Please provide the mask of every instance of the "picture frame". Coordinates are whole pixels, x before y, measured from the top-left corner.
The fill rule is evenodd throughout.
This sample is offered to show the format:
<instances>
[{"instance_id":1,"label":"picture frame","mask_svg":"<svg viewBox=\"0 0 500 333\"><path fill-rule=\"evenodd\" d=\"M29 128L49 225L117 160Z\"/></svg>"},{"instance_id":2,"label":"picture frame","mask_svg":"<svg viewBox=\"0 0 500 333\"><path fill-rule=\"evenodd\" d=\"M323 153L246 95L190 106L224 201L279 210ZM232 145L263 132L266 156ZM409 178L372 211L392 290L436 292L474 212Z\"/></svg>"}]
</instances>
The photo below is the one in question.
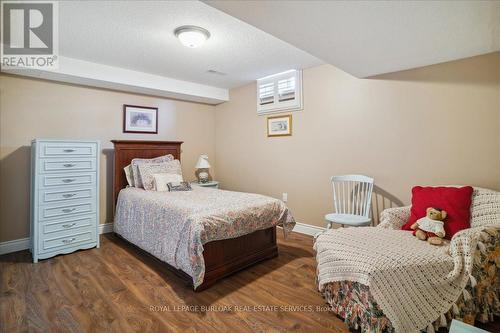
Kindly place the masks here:
<instances>
[{"instance_id":1,"label":"picture frame","mask_svg":"<svg viewBox=\"0 0 500 333\"><path fill-rule=\"evenodd\" d=\"M283 115L277 116L267 117L267 136L269 137L292 136L292 115L288 115Z\"/></svg>"},{"instance_id":2,"label":"picture frame","mask_svg":"<svg viewBox=\"0 0 500 333\"><path fill-rule=\"evenodd\" d=\"M130 133L153 134L158 134L158 107L152 107L142 106L123 104L123 133Z\"/></svg>"}]
</instances>

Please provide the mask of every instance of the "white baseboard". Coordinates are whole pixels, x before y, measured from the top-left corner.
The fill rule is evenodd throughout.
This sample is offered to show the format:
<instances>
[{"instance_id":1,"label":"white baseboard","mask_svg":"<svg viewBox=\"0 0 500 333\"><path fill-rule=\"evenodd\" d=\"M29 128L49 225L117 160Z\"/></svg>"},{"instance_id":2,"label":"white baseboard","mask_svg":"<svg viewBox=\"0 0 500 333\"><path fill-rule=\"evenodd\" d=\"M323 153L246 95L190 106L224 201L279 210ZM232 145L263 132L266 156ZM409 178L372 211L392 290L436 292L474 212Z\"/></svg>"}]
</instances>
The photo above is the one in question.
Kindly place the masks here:
<instances>
[{"instance_id":1,"label":"white baseboard","mask_svg":"<svg viewBox=\"0 0 500 333\"><path fill-rule=\"evenodd\" d=\"M23 250L29 249L29 238L24 238L20 239L3 242L0 242L0 255ZM325 228L301 223L297 223L292 231L312 236L315 236L316 234L325 230ZM99 234L109 233L113 231L113 223L99 224Z\"/></svg>"},{"instance_id":2,"label":"white baseboard","mask_svg":"<svg viewBox=\"0 0 500 333\"><path fill-rule=\"evenodd\" d=\"M0 242L0 255L24 250L29 249L30 245L30 238L23 238L21 239L13 240L4 242ZM113 223L107 223L103 224L99 224L99 234L109 233L113 231Z\"/></svg>"},{"instance_id":3,"label":"white baseboard","mask_svg":"<svg viewBox=\"0 0 500 333\"><path fill-rule=\"evenodd\" d=\"M327 228L307 224L301 223L296 223L295 227L294 227L293 231L296 232L312 236L314 236L319 233L325 230Z\"/></svg>"},{"instance_id":4,"label":"white baseboard","mask_svg":"<svg viewBox=\"0 0 500 333\"><path fill-rule=\"evenodd\" d=\"M104 224L100 224L99 227L99 234L101 234L113 232L113 223L106 223Z\"/></svg>"},{"instance_id":5,"label":"white baseboard","mask_svg":"<svg viewBox=\"0 0 500 333\"><path fill-rule=\"evenodd\" d=\"M20 239L2 242L0 244L0 255L23 250L29 249L30 243L30 239L28 238L24 238Z\"/></svg>"}]
</instances>

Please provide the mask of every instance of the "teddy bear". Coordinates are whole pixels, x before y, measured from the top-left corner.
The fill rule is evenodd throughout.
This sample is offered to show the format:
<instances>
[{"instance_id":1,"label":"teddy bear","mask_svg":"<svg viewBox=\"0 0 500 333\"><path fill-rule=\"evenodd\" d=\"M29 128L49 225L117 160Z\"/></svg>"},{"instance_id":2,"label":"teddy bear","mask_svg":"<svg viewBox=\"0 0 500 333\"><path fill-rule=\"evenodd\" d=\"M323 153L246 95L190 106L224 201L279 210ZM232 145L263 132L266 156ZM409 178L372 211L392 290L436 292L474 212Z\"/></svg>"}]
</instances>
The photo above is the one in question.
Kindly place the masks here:
<instances>
[{"instance_id":1,"label":"teddy bear","mask_svg":"<svg viewBox=\"0 0 500 333\"><path fill-rule=\"evenodd\" d=\"M447 215L447 211L436 208L430 207L426 209L426 216L417 220L410 228L414 230L412 234L421 240L427 240L430 244L435 245L443 245L443 238L445 237L444 220Z\"/></svg>"}]
</instances>

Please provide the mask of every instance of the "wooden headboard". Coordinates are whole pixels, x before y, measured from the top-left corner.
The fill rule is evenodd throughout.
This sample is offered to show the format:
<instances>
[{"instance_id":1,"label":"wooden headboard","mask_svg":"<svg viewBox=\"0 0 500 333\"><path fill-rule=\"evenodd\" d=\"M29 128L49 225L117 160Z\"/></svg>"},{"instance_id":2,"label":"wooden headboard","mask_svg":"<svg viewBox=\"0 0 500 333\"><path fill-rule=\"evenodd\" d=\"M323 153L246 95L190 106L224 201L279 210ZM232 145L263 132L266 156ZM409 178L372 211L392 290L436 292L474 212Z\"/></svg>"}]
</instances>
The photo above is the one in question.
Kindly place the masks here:
<instances>
[{"instance_id":1,"label":"wooden headboard","mask_svg":"<svg viewBox=\"0 0 500 333\"><path fill-rule=\"evenodd\" d=\"M127 186L127 181L123 168L131 163L132 158L152 158L168 154L172 154L176 159L180 160L181 152L181 141L146 141L124 140L113 140L111 141L114 145L114 166L113 189L113 201L115 207L119 191Z\"/></svg>"}]
</instances>

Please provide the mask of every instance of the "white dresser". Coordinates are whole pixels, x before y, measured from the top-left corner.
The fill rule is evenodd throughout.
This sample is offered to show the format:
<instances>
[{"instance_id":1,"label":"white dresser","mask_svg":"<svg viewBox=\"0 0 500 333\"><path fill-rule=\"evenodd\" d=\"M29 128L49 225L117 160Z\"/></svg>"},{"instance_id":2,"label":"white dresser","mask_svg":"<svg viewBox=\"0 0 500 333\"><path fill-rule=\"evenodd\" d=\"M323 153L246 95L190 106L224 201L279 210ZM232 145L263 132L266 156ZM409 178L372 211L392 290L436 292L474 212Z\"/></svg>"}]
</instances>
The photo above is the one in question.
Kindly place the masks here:
<instances>
[{"instance_id":1,"label":"white dresser","mask_svg":"<svg viewBox=\"0 0 500 333\"><path fill-rule=\"evenodd\" d=\"M32 141L31 158L31 211L30 246L34 262L60 254L99 246L98 220L99 214L99 161L100 145L99 141L50 140L36 139Z\"/></svg>"}]
</instances>

